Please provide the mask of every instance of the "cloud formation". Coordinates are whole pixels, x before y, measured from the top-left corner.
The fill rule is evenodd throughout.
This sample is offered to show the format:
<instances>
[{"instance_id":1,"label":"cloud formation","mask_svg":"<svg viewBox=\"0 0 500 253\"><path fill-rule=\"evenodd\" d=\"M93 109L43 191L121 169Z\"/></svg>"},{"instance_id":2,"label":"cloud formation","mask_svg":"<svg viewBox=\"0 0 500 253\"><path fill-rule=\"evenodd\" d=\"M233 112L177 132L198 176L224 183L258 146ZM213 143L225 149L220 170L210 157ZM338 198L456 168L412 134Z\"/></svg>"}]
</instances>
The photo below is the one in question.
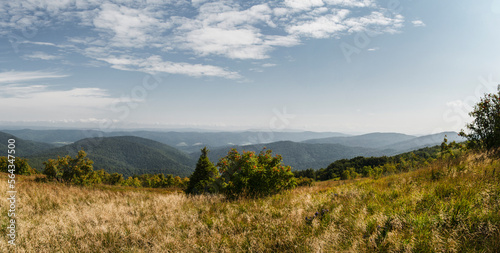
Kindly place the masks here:
<instances>
[{"instance_id":1,"label":"cloud formation","mask_svg":"<svg viewBox=\"0 0 500 253\"><path fill-rule=\"evenodd\" d=\"M395 13L371 0L308 0L260 1L243 2L227 0L221 1L200 0L194 1L175 0L167 1L146 0L142 1L88 0L74 1L22 0L18 1L0 3L0 35L6 35L14 31L32 34L49 27L68 26L78 29L88 29L84 37L65 35L62 42L26 42L41 46L53 46L64 47L66 52L79 53L93 60L101 61L116 69L150 72L160 72L193 76L197 77L212 76L235 79L241 77L236 70L228 70L226 66L219 66L199 63L193 64L174 60L176 54L183 54L193 56L203 60L220 57L230 60L258 60L270 58L273 51L278 48L298 46L305 39L336 38L356 32L369 30L374 33L394 33L400 31L404 22L404 17ZM35 52L24 57L35 60L54 60L56 56ZM412 22L414 26L423 26L423 22L417 20Z\"/></svg>"},{"instance_id":2,"label":"cloud formation","mask_svg":"<svg viewBox=\"0 0 500 253\"><path fill-rule=\"evenodd\" d=\"M77 87L69 88L63 88L59 86L40 84L38 83L49 79L57 79L67 77L68 75L45 71L11 71L0 73L0 88L2 91L0 94L0 108L10 108L5 111L5 115L4 119L13 120L22 120L25 115L32 115L34 104L36 107L37 117L43 118L50 114L53 119L71 119L72 117L84 115L90 117L94 115L100 115L104 117L109 112L111 107L115 106L122 103L137 102L126 98L116 98L109 95L106 89L92 87L82 88ZM35 117L31 120L38 120Z\"/></svg>"},{"instance_id":3,"label":"cloud formation","mask_svg":"<svg viewBox=\"0 0 500 253\"><path fill-rule=\"evenodd\" d=\"M410 22L416 27L423 27L427 25L421 20L415 20Z\"/></svg>"}]
</instances>

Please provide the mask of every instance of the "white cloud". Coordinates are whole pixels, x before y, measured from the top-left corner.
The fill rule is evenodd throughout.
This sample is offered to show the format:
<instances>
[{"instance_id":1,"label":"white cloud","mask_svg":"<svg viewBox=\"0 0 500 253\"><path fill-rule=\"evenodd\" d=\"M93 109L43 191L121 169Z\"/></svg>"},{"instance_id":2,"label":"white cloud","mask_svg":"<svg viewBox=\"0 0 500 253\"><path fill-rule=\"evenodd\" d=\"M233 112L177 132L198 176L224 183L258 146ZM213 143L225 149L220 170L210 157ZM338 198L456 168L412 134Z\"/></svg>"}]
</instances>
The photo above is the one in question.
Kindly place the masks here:
<instances>
[{"instance_id":1,"label":"white cloud","mask_svg":"<svg viewBox=\"0 0 500 253\"><path fill-rule=\"evenodd\" d=\"M147 47L158 40L160 33L172 26L167 22L163 22L155 17L155 14L145 9L135 9L124 6L120 6L115 4L103 4L98 14L93 20L93 24L97 30L106 33L103 37L108 38L111 45L119 47L133 47L142 48Z\"/></svg>"},{"instance_id":2,"label":"white cloud","mask_svg":"<svg viewBox=\"0 0 500 253\"><path fill-rule=\"evenodd\" d=\"M29 85L11 84L7 84L9 85L4 85L0 86L1 92L0 97L5 98L10 98L14 97L19 98L29 98L31 94L33 94L44 90L48 87L45 85Z\"/></svg>"},{"instance_id":3,"label":"white cloud","mask_svg":"<svg viewBox=\"0 0 500 253\"><path fill-rule=\"evenodd\" d=\"M41 60L52 60L59 59L62 57L54 55L50 55L46 53L39 51L37 51L27 55L25 55L22 57L26 59Z\"/></svg>"},{"instance_id":4,"label":"white cloud","mask_svg":"<svg viewBox=\"0 0 500 253\"><path fill-rule=\"evenodd\" d=\"M114 116L112 109L123 103L131 102L130 100L112 97L108 94L107 90L99 88L78 88L62 89L58 90L45 85L29 85L17 84L15 85L5 85L0 87L3 90L0 101L0 108L9 108L4 117L12 121L23 120L29 115L29 120L45 120L49 118L53 120L78 120L82 118L94 118L98 117L105 118L109 116Z\"/></svg>"},{"instance_id":5,"label":"white cloud","mask_svg":"<svg viewBox=\"0 0 500 253\"><path fill-rule=\"evenodd\" d=\"M20 82L32 81L41 79L58 78L63 78L69 76L67 75L59 74L55 72L33 71L7 71L9 72L4 72L0 73L0 84L5 83L9 83L9 84L13 83Z\"/></svg>"},{"instance_id":6,"label":"white cloud","mask_svg":"<svg viewBox=\"0 0 500 253\"><path fill-rule=\"evenodd\" d=\"M287 28L287 32L303 36L317 38L326 38L336 34L338 32L347 30L349 28L343 24L343 21L347 16L350 12L344 9L345 10L340 10L335 13L324 16L320 16L315 18L311 20L300 22Z\"/></svg>"},{"instance_id":7,"label":"white cloud","mask_svg":"<svg viewBox=\"0 0 500 253\"><path fill-rule=\"evenodd\" d=\"M421 20L415 20L410 22L416 27L424 27L427 25Z\"/></svg>"},{"instance_id":8,"label":"white cloud","mask_svg":"<svg viewBox=\"0 0 500 253\"><path fill-rule=\"evenodd\" d=\"M324 0L324 2L330 5L333 5L347 7L371 7L375 5L375 4L373 0Z\"/></svg>"},{"instance_id":9,"label":"white cloud","mask_svg":"<svg viewBox=\"0 0 500 253\"><path fill-rule=\"evenodd\" d=\"M383 12L374 11L370 15L359 17L350 18L345 21L345 24L350 27L348 31L352 33L355 32L367 31L373 34L388 33L397 33L403 27L404 19L402 15L398 14L393 17L386 16Z\"/></svg>"},{"instance_id":10,"label":"white cloud","mask_svg":"<svg viewBox=\"0 0 500 253\"><path fill-rule=\"evenodd\" d=\"M376 51L380 49L377 47L373 47L375 48L368 48L367 51Z\"/></svg>"},{"instance_id":11,"label":"white cloud","mask_svg":"<svg viewBox=\"0 0 500 253\"><path fill-rule=\"evenodd\" d=\"M325 5L324 4L322 0L285 0L284 2L286 6L296 10L308 10L314 7L317 7Z\"/></svg>"},{"instance_id":12,"label":"white cloud","mask_svg":"<svg viewBox=\"0 0 500 253\"><path fill-rule=\"evenodd\" d=\"M116 57L112 56L105 58L100 58L100 60L107 62L114 68L123 70L140 71L151 73L159 73L182 74L195 77L208 76L214 76L232 79L237 79L242 77L236 72L228 71L220 67L208 65L197 64L193 64L182 62L177 62L163 61L160 56L155 55L146 59L134 58L127 56Z\"/></svg>"},{"instance_id":13,"label":"white cloud","mask_svg":"<svg viewBox=\"0 0 500 253\"><path fill-rule=\"evenodd\" d=\"M270 63L266 63L261 66L263 67L273 67L277 65L277 64Z\"/></svg>"}]
</instances>

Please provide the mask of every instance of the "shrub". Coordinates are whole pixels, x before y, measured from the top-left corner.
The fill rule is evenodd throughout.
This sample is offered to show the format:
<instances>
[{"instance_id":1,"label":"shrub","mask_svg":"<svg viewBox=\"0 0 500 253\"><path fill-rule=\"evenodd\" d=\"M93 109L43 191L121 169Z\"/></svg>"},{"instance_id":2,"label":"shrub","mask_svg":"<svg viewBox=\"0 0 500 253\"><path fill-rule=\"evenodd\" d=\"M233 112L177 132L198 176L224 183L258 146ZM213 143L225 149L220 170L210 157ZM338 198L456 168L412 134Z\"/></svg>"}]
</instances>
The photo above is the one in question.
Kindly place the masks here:
<instances>
[{"instance_id":1,"label":"shrub","mask_svg":"<svg viewBox=\"0 0 500 253\"><path fill-rule=\"evenodd\" d=\"M97 183L101 183L101 178L98 172L93 171L93 161L86 157L86 153L82 150L80 150L75 158L68 156L60 158L59 156L57 160L51 159L43 163L45 166L43 174L47 175L49 180L56 180L62 182L71 183L79 185L92 185Z\"/></svg>"},{"instance_id":2,"label":"shrub","mask_svg":"<svg viewBox=\"0 0 500 253\"><path fill-rule=\"evenodd\" d=\"M226 156L220 159L217 165L221 175L219 179L223 192L228 198L235 198L241 196L257 197L275 194L283 190L294 188L297 184L296 180L290 166L284 166L280 155L273 156L271 149L266 151L265 149L260 152L258 156L253 152L244 152L241 154L235 149L231 149Z\"/></svg>"}]
</instances>

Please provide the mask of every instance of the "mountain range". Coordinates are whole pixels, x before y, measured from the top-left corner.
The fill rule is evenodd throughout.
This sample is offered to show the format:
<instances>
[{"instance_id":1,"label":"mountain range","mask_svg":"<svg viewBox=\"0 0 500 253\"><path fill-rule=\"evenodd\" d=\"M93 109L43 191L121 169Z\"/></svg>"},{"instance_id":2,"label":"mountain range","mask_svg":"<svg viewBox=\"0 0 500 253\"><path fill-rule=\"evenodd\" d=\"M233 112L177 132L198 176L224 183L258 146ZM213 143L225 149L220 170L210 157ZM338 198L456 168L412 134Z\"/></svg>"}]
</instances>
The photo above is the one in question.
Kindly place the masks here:
<instances>
[{"instance_id":1,"label":"mountain range","mask_svg":"<svg viewBox=\"0 0 500 253\"><path fill-rule=\"evenodd\" d=\"M43 166L44 161L67 155L75 156L79 150L83 148L94 162L94 169L103 169L110 173L117 172L128 176L136 174L153 173L172 174L182 176L189 176L193 171L202 147L207 146L210 150L209 157L215 163L232 148L243 150L259 152L265 147L282 156L285 164L290 165L295 169L300 170L311 168L315 169L324 168L336 160L361 156L390 156L426 147L439 145L446 135L449 142L455 141L459 142L464 140L455 132L446 132L423 136L415 136L397 133L374 133L352 136L339 133L291 132L282 133L264 132L163 132L137 131L106 132L90 130L1 130L0 135L0 149L7 150L7 139L16 138L16 155L28 158L31 166L40 170Z\"/></svg>"}]
</instances>

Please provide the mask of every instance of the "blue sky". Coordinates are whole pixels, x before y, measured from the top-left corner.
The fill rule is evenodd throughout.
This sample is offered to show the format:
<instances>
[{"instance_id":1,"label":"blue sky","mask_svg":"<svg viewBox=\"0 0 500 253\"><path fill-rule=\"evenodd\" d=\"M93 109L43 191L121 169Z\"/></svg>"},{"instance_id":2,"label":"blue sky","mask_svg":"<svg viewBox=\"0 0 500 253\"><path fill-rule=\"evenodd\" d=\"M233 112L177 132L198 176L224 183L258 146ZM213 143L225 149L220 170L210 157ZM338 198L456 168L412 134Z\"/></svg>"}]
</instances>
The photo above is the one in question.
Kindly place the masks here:
<instances>
[{"instance_id":1,"label":"blue sky","mask_svg":"<svg viewBox=\"0 0 500 253\"><path fill-rule=\"evenodd\" d=\"M500 1L354 0L218 1L105 0L65 1L37 0L33 1L2 1L0 9L0 124L5 127L20 126L79 127L113 130L124 128L197 128L223 130L261 129L275 131L289 130L330 131L351 133L388 132L422 134L461 129L469 119L467 113L484 93L494 92L500 80L499 72L500 62Z\"/></svg>"}]
</instances>

